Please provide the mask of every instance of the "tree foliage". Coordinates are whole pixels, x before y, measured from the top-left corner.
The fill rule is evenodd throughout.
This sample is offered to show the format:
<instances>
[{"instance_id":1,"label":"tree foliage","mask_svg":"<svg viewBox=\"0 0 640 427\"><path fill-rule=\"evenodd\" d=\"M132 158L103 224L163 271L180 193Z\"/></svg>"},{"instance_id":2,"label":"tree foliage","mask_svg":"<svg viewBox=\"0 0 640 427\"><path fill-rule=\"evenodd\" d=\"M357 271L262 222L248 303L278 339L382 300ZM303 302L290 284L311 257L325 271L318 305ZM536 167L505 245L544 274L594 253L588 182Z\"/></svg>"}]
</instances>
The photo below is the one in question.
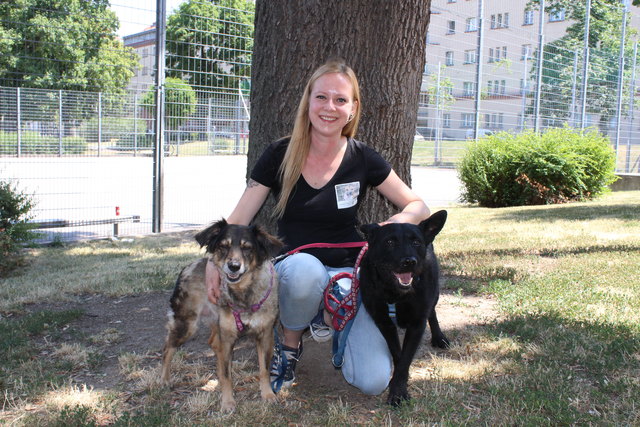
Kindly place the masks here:
<instances>
[{"instance_id":1,"label":"tree foliage","mask_svg":"<svg viewBox=\"0 0 640 427\"><path fill-rule=\"evenodd\" d=\"M0 86L76 90L89 90L116 93L124 90L138 65L137 55L129 48L124 47L116 35L119 24L115 13L109 9L109 0L14 0L0 2Z\"/></svg>"},{"instance_id":2,"label":"tree foliage","mask_svg":"<svg viewBox=\"0 0 640 427\"><path fill-rule=\"evenodd\" d=\"M571 106L573 97L578 100L582 82L582 66L584 59L584 33L586 22L586 2L569 0L547 0L546 5L547 13L565 12L565 17L573 22L567 29L565 36L545 45L543 57L541 111L543 117L564 121L572 115ZM596 114L599 118L599 127L603 132L608 129L609 123L616 113L617 96L612 96L618 86L619 56L623 6L619 0L596 0L591 2L588 45L590 49L588 82L586 106L588 114ZM631 36L636 30L627 25L627 34L625 55L630 58L633 52ZM531 0L527 6L534 8L540 5L538 0ZM624 73L630 73L629 60ZM574 74L574 61L577 61L577 73ZM574 110L574 117L578 116Z\"/></svg>"},{"instance_id":3,"label":"tree foliage","mask_svg":"<svg viewBox=\"0 0 640 427\"><path fill-rule=\"evenodd\" d=\"M168 129L174 130L187 121L195 112L197 100L195 91L191 86L178 78L168 77L165 81L165 106L166 124ZM142 100L142 104L150 117L155 114L154 110L155 106L155 89L150 89L144 96Z\"/></svg>"},{"instance_id":4,"label":"tree foliage","mask_svg":"<svg viewBox=\"0 0 640 427\"><path fill-rule=\"evenodd\" d=\"M167 23L167 54L166 58L167 76L183 79L195 88L237 88L239 79L250 76L251 53L253 48L253 13L255 6L254 1L242 0L224 0L204 3L200 0L188 0L169 16Z\"/></svg>"}]
</instances>

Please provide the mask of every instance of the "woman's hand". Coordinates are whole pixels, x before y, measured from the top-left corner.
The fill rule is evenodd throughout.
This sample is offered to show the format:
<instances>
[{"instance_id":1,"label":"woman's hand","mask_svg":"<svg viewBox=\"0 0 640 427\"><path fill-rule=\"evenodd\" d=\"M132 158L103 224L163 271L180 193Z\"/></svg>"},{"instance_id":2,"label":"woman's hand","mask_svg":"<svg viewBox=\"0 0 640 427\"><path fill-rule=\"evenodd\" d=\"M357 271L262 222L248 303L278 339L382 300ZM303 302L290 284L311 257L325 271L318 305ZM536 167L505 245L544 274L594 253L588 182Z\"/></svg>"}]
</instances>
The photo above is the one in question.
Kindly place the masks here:
<instances>
[{"instance_id":1,"label":"woman's hand","mask_svg":"<svg viewBox=\"0 0 640 427\"><path fill-rule=\"evenodd\" d=\"M218 270L213 264L210 260L206 262L205 273L205 281L207 289L207 296L210 302L217 305L218 298L220 297L220 278Z\"/></svg>"},{"instance_id":2,"label":"woman's hand","mask_svg":"<svg viewBox=\"0 0 640 427\"><path fill-rule=\"evenodd\" d=\"M381 225L392 223L407 223L418 224L430 216L430 211L425 202L398 177L393 169L387 178L377 189L381 194L401 210L401 211L380 224Z\"/></svg>"}]
</instances>

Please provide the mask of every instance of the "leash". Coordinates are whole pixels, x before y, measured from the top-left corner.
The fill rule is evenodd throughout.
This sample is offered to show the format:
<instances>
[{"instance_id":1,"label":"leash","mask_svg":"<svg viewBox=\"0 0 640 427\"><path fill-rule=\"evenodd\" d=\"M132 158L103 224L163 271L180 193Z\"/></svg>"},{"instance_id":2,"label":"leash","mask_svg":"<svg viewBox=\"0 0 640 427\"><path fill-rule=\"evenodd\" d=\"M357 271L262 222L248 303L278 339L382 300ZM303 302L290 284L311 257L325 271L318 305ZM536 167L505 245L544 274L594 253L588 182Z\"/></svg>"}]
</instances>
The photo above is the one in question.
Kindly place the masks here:
<instances>
[{"instance_id":1,"label":"leash","mask_svg":"<svg viewBox=\"0 0 640 427\"><path fill-rule=\"evenodd\" d=\"M269 296L272 290L274 284L275 272L272 262L270 264L271 280L268 288L264 296L258 303L251 305L249 309L243 309L233 308L236 306L231 302L229 302L228 305L232 310L232 314L234 315L236 326L239 332L242 332L244 329L244 325L241 318L241 313L253 313L259 310L262 306Z\"/></svg>"},{"instance_id":2,"label":"leash","mask_svg":"<svg viewBox=\"0 0 640 427\"><path fill-rule=\"evenodd\" d=\"M327 243L313 243L300 246L274 258L273 261L274 264L291 255L298 253L302 250L316 248L361 248L356 260L352 273L342 272L332 277L329 281L324 293L324 304L326 308L333 316L332 324L335 331L342 331L348 322L356 316L358 301L359 281L357 273L362 259L368 250L368 244L365 240L361 242ZM342 298L338 295L336 295L333 289L337 281L343 278L351 279L352 283L350 292Z\"/></svg>"},{"instance_id":3,"label":"leash","mask_svg":"<svg viewBox=\"0 0 640 427\"><path fill-rule=\"evenodd\" d=\"M306 249L319 248L357 248L365 246L367 242L346 242L344 243L313 243L300 246L296 248L278 256L272 259L274 264L289 256L297 253L301 251Z\"/></svg>"},{"instance_id":4,"label":"leash","mask_svg":"<svg viewBox=\"0 0 640 427\"><path fill-rule=\"evenodd\" d=\"M327 243L314 243L300 246L273 259L274 263L306 249L317 248L361 248L356 260L352 273L346 272L339 273L330 278L323 295L325 309L332 315L333 336L332 363L336 368L341 368L344 362L344 354L347 338L361 301L359 290L359 284L358 271L362 260L368 249L368 242ZM272 388L276 393L280 389L286 366L286 361L277 332L274 328L275 340L275 350L283 360L280 374L272 384ZM345 277L351 280L351 287L347 295L342 296L337 282Z\"/></svg>"},{"instance_id":5,"label":"leash","mask_svg":"<svg viewBox=\"0 0 640 427\"><path fill-rule=\"evenodd\" d=\"M324 304L326 309L333 315L332 324L334 330L339 332L343 330L348 322L355 317L357 311L359 291L359 283L358 272L362 259L368 250L368 242L358 243L362 248L359 253L352 273L345 272L337 274L330 279L324 293ZM338 280L345 278L351 279L351 288L348 294L339 299L341 295L336 285Z\"/></svg>"}]
</instances>

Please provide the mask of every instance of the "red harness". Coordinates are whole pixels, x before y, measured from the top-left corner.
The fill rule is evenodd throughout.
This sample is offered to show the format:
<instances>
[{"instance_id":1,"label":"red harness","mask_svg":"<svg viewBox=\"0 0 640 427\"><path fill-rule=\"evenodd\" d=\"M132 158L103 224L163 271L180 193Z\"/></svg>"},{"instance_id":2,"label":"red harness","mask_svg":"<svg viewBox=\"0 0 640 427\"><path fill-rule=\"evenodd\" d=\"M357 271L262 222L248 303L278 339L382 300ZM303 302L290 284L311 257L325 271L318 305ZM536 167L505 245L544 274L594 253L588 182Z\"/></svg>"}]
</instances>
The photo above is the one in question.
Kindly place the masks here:
<instances>
[{"instance_id":1,"label":"red harness","mask_svg":"<svg viewBox=\"0 0 640 427\"><path fill-rule=\"evenodd\" d=\"M357 306L359 287L358 271L361 261L368 249L368 242L327 243L316 243L304 245L294 249L276 258L274 263L290 255L300 252L301 250L313 248L362 248L358 256L352 273L346 272L338 273L330 279L324 293L324 301L325 309L332 314L332 325L334 330L342 331L348 322L355 317L357 310ZM348 294L344 296L341 300L334 294L333 289L335 283L342 278L349 278L352 282L351 288Z\"/></svg>"}]
</instances>

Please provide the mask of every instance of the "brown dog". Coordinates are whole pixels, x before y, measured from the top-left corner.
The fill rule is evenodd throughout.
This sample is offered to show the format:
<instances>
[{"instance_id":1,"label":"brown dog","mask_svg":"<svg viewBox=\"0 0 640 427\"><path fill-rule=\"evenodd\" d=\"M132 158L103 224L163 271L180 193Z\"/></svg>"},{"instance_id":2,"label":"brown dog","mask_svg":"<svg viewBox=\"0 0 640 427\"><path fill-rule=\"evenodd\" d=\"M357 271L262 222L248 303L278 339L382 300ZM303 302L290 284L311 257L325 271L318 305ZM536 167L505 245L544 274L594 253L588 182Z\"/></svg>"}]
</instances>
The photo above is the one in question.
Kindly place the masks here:
<instances>
[{"instance_id":1,"label":"brown dog","mask_svg":"<svg viewBox=\"0 0 640 427\"><path fill-rule=\"evenodd\" d=\"M163 351L161 379L165 384L169 384L171 360L177 348L193 336L197 328L198 320L209 312L214 313L209 344L216 353L218 379L221 389L221 411L233 411L235 407L231 377L232 354L235 342L242 335L249 335L255 338L258 358L261 396L266 400L276 399L269 382L269 369L274 343L274 326L278 313L278 281L270 259L283 245L280 241L256 226L229 225L223 218L194 236L199 244L206 247L207 257L194 262L181 271L170 301L171 308L167 325L168 332ZM208 301L205 279L205 266L209 259L218 269L221 280L220 289L221 295L216 306Z\"/></svg>"}]
</instances>

